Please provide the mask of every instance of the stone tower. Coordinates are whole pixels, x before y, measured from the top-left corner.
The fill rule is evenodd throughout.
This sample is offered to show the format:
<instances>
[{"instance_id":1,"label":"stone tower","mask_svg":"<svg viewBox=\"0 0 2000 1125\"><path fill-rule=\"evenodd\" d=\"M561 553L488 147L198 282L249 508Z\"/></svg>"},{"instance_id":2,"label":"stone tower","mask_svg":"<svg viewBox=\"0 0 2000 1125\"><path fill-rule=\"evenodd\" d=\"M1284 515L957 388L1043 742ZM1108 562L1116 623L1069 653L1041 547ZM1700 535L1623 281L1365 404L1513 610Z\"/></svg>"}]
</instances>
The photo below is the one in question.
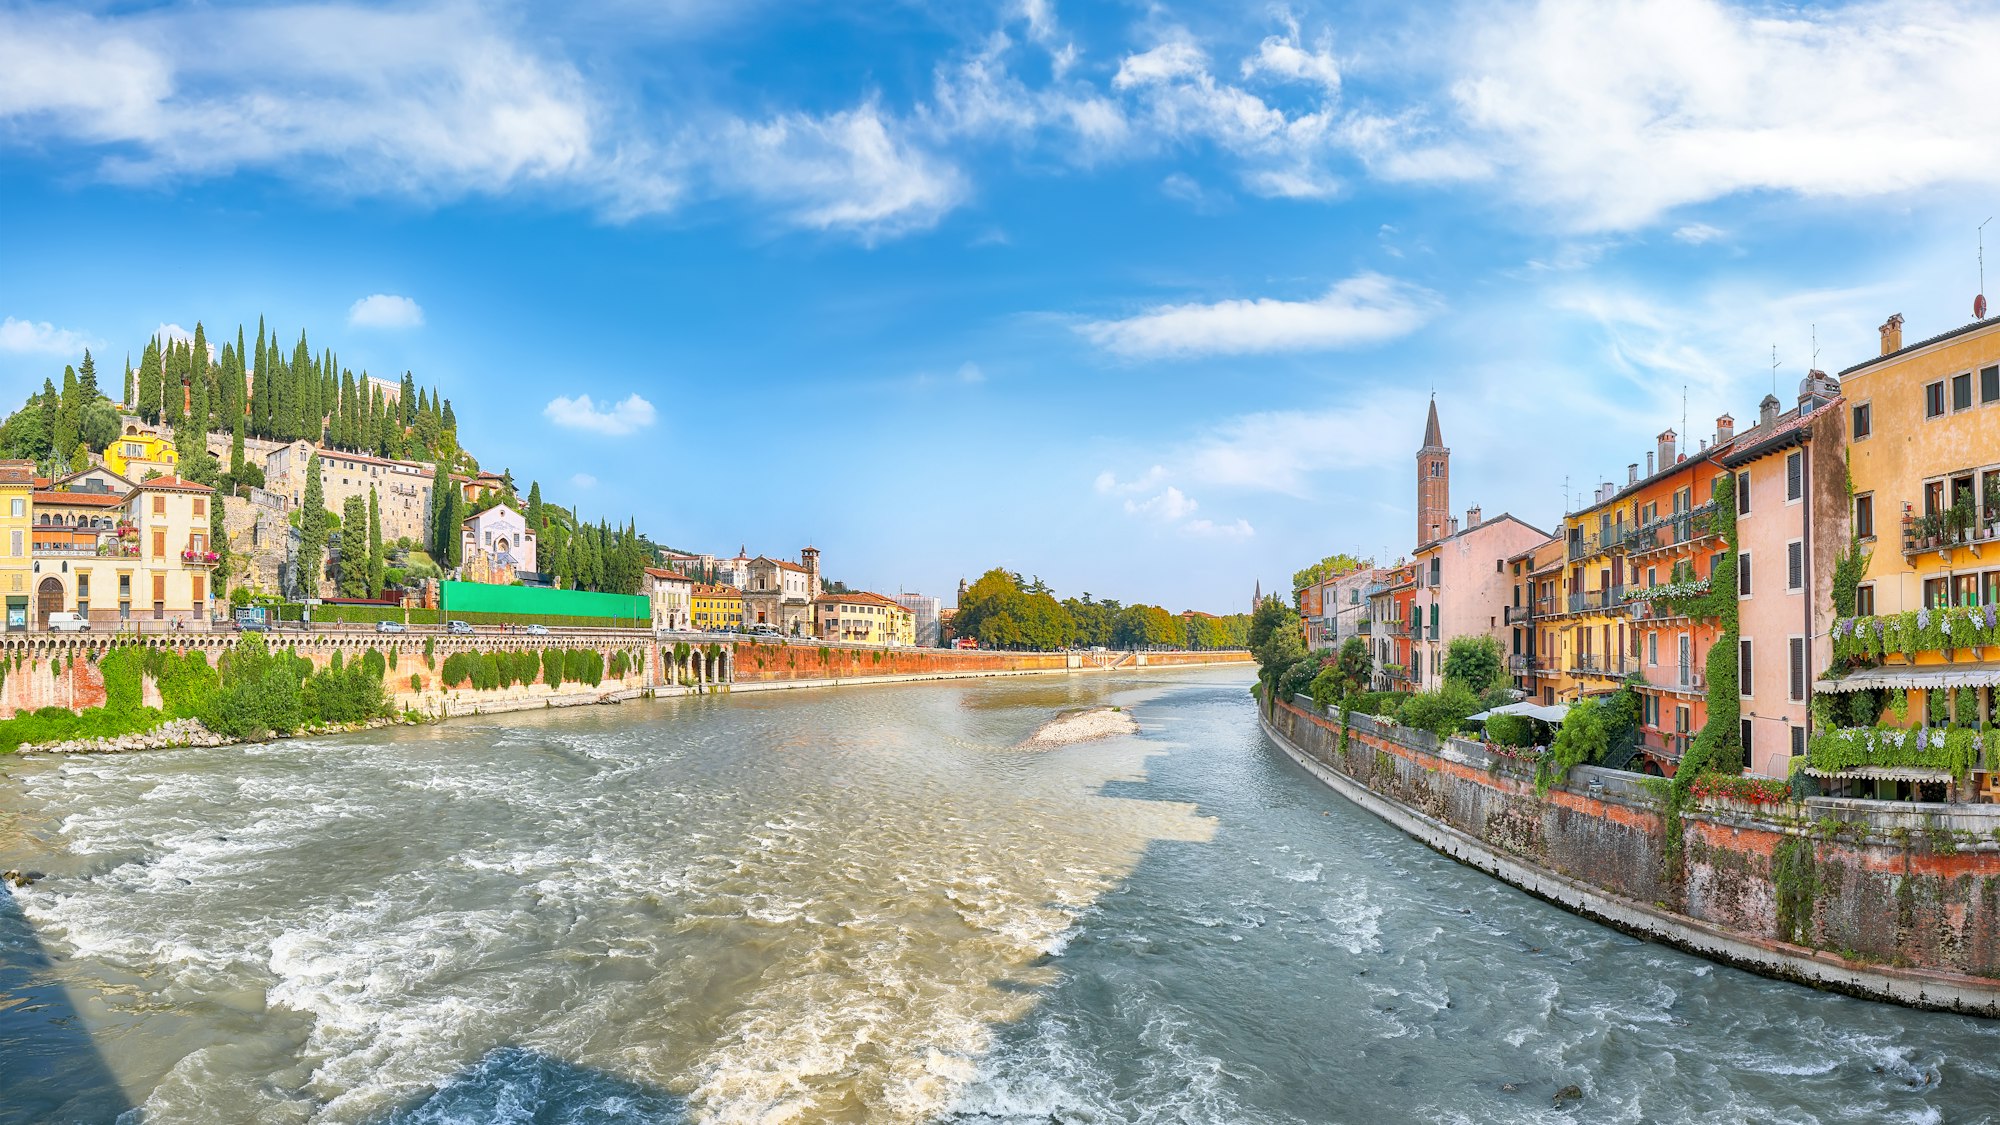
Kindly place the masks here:
<instances>
[{"instance_id":1,"label":"stone tower","mask_svg":"<svg viewBox=\"0 0 2000 1125\"><path fill-rule=\"evenodd\" d=\"M801 559L807 573L809 598L817 600L821 593L821 578L819 560L819 552L816 547L809 545L801 551Z\"/></svg>"},{"instance_id":2,"label":"stone tower","mask_svg":"<svg viewBox=\"0 0 2000 1125\"><path fill-rule=\"evenodd\" d=\"M1417 543L1420 547L1449 534L1450 505L1449 498L1449 449L1443 446L1434 395L1429 410L1423 443L1417 454Z\"/></svg>"}]
</instances>

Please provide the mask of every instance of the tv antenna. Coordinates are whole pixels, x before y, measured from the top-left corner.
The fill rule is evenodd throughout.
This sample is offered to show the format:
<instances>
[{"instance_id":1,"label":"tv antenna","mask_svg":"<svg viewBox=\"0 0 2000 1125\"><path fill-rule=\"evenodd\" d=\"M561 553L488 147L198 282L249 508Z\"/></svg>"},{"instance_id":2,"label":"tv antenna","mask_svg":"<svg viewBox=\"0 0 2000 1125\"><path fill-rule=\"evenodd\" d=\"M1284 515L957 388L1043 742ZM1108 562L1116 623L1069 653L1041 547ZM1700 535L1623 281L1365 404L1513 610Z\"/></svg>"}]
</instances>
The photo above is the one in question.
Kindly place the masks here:
<instances>
[{"instance_id":1,"label":"tv antenna","mask_svg":"<svg viewBox=\"0 0 2000 1125\"><path fill-rule=\"evenodd\" d=\"M1986 308L1986 301L1983 291L1984 287L1983 276L1983 227L1992 221L1992 216L1987 219L1976 228L1978 239L1978 254L1979 288L1974 300L1974 316L1976 320L1985 320Z\"/></svg>"},{"instance_id":2,"label":"tv antenna","mask_svg":"<svg viewBox=\"0 0 2000 1125\"><path fill-rule=\"evenodd\" d=\"M1772 361L1771 365L1772 375L1772 382L1771 393L1775 398L1775 393L1777 386L1777 374L1779 366L1779 361L1775 342L1772 346Z\"/></svg>"},{"instance_id":3,"label":"tv antenna","mask_svg":"<svg viewBox=\"0 0 2000 1125\"><path fill-rule=\"evenodd\" d=\"M1816 323L1810 325L1812 348L1812 355L1811 370L1817 370L1817 362L1818 350L1816 336Z\"/></svg>"}]
</instances>

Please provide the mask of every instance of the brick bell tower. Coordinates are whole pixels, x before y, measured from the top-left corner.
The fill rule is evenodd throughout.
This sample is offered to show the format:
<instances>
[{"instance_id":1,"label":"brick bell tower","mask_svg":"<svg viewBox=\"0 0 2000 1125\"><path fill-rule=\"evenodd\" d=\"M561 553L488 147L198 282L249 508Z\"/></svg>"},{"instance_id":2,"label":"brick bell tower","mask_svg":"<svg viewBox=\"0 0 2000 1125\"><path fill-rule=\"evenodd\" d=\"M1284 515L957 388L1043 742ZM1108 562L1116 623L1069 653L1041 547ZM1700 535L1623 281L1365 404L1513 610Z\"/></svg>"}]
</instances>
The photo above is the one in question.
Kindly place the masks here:
<instances>
[{"instance_id":1,"label":"brick bell tower","mask_svg":"<svg viewBox=\"0 0 2000 1125\"><path fill-rule=\"evenodd\" d=\"M1443 445L1434 396L1431 400L1422 448L1417 452L1417 545L1421 547L1449 534L1450 505L1449 498L1449 449Z\"/></svg>"}]
</instances>

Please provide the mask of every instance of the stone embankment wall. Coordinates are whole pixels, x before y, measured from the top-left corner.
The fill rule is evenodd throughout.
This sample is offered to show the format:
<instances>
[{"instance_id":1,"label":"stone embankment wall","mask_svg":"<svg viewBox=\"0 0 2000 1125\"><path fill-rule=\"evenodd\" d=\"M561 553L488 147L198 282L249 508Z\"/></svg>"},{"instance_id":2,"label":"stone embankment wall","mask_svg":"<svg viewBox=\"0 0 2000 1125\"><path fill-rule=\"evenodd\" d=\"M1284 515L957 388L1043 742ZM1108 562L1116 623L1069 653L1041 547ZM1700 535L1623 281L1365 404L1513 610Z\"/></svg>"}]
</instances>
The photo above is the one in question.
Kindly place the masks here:
<instances>
[{"instance_id":1,"label":"stone embankment wall","mask_svg":"<svg viewBox=\"0 0 2000 1125\"><path fill-rule=\"evenodd\" d=\"M1094 671L1128 671L1145 667L1178 667L1250 663L1247 651L1134 653L1055 652L1049 653L917 648L892 648L812 642L743 640L734 643L730 660L732 690L856 683Z\"/></svg>"},{"instance_id":2,"label":"stone embankment wall","mask_svg":"<svg viewBox=\"0 0 2000 1125\"><path fill-rule=\"evenodd\" d=\"M1565 907L1625 930L1771 976L1909 1005L2000 1016L2000 805L1942 805L1823 799L1769 807L1707 799L1684 812L1680 863L1671 863L1662 798L1636 775L1583 766L1545 796L1536 795L1532 766L1463 740L1438 741L1427 733L1351 715L1346 729L1303 699L1266 708L1263 719L1282 748L1332 788L1438 850Z\"/></svg>"}]
</instances>

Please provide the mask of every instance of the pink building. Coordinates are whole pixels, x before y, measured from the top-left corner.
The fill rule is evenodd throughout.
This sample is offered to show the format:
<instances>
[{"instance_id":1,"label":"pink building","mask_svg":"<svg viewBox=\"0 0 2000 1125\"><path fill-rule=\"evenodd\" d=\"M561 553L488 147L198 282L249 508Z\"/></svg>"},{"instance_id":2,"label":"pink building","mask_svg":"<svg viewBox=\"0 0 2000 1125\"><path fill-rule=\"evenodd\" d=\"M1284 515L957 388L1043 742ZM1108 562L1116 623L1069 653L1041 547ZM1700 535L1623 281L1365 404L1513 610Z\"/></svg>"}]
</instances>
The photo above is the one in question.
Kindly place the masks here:
<instances>
[{"instance_id":1,"label":"pink building","mask_svg":"<svg viewBox=\"0 0 2000 1125\"><path fill-rule=\"evenodd\" d=\"M1442 685L1441 666L1450 640L1465 636L1490 636L1507 652L1511 631L1505 615L1512 598L1513 579L1506 562L1551 539L1550 534L1506 513L1484 520L1478 507L1468 509L1462 530L1453 520L1448 534L1420 548L1415 559L1416 592L1413 604L1414 622L1421 630L1412 632L1411 677L1418 690L1434 690Z\"/></svg>"},{"instance_id":2,"label":"pink building","mask_svg":"<svg viewBox=\"0 0 2000 1125\"><path fill-rule=\"evenodd\" d=\"M1781 413L1775 395L1764 398L1757 427L1737 435L1720 462L1733 473L1738 549L1738 674L1745 767L1752 773L1778 778L1789 776L1791 759L1806 752L1814 673L1831 664L1831 578L1835 559L1849 542L1845 481L1845 419L1837 384L1821 376L1805 381L1797 408Z\"/></svg>"}]
</instances>

